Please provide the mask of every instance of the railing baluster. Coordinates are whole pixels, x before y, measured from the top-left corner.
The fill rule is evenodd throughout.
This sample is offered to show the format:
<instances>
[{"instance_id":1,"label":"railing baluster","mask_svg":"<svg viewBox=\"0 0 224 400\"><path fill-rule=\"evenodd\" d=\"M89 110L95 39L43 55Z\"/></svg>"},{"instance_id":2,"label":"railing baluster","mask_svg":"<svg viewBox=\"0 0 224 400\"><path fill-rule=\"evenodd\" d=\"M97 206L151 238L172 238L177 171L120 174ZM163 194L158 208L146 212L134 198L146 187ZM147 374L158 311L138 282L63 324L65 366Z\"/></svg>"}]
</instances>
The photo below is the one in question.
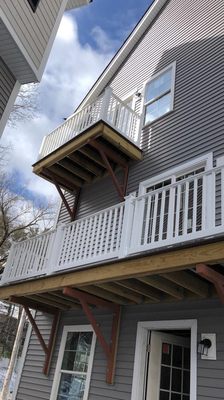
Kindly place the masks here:
<instances>
[{"instance_id":1,"label":"railing baluster","mask_svg":"<svg viewBox=\"0 0 224 400\"><path fill-rule=\"evenodd\" d=\"M185 192L184 199L183 216L183 235L187 234L188 226L188 214L189 196L189 183L188 180L185 184Z\"/></svg>"},{"instance_id":2,"label":"railing baluster","mask_svg":"<svg viewBox=\"0 0 224 400\"><path fill-rule=\"evenodd\" d=\"M175 228L175 237L178 237L179 235L179 229L180 213L181 197L181 190L182 184L180 184L176 189L176 211Z\"/></svg>"},{"instance_id":3,"label":"railing baluster","mask_svg":"<svg viewBox=\"0 0 224 400\"><path fill-rule=\"evenodd\" d=\"M193 196L193 210L192 227L192 232L196 232L197 230L197 218L198 214L197 209L198 189L198 180L197 176L194 180L194 186L193 191L194 189Z\"/></svg>"},{"instance_id":4,"label":"railing baluster","mask_svg":"<svg viewBox=\"0 0 224 400\"><path fill-rule=\"evenodd\" d=\"M148 196L148 198L146 198L143 200L144 206L143 208L145 208L146 206L147 210L145 220L145 226L144 228L145 232L142 231L143 234L144 232L144 238L143 243L146 244L148 242L149 234L150 215L151 211L151 196ZM142 221L142 228L143 230L143 225L144 221ZM139 222L141 225L140 219ZM143 212L142 215L144 212L143 210Z\"/></svg>"},{"instance_id":5,"label":"railing baluster","mask_svg":"<svg viewBox=\"0 0 224 400\"><path fill-rule=\"evenodd\" d=\"M159 240L163 241L163 236L164 220L165 204L165 200L166 192L167 191L163 190L162 195L161 208L160 213L159 230Z\"/></svg>"}]
</instances>

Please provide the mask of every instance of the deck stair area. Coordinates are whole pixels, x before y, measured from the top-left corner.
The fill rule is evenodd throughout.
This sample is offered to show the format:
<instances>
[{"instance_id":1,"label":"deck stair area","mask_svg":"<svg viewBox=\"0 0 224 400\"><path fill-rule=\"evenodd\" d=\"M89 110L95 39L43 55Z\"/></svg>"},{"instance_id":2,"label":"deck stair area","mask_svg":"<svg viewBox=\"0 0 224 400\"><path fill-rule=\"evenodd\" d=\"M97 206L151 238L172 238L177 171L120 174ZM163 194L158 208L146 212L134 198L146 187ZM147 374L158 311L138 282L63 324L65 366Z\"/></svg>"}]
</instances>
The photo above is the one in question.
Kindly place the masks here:
<instances>
[{"instance_id":1,"label":"deck stair area","mask_svg":"<svg viewBox=\"0 0 224 400\"><path fill-rule=\"evenodd\" d=\"M109 86L102 95L93 102L71 116L60 126L44 138L41 148L38 161L33 166L33 172L47 180L71 192L80 188L85 184L93 182L108 173L112 174L116 172L118 168L122 169L126 175L126 168L130 160L141 160L142 156L142 152L140 149L140 116L114 94Z\"/></svg>"}]
</instances>

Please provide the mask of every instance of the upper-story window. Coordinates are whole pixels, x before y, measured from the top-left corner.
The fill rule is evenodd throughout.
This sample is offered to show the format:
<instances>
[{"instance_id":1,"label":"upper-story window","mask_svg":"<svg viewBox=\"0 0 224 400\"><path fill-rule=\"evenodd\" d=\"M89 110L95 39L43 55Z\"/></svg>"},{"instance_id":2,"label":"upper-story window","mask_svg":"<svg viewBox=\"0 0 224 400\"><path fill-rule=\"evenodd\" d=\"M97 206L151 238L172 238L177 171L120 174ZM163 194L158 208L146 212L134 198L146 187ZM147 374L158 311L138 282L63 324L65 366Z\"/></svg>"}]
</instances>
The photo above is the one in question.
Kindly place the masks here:
<instances>
[{"instance_id":1,"label":"upper-story window","mask_svg":"<svg viewBox=\"0 0 224 400\"><path fill-rule=\"evenodd\" d=\"M173 110L174 100L175 73L176 63L173 63L154 76L146 83L144 101L144 125L148 124L154 121L164 115Z\"/></svg>"},{"instance_id":2,"label":"upper-story window","mask_svg":"<svg viewBox=\"0 0 224 400\"><path fill-rule=\"evenodd\" d=\"M38 4L40 0L28 0L28 2L30 5L34 13L36 11Z\"/></svg>"}]
</instances>

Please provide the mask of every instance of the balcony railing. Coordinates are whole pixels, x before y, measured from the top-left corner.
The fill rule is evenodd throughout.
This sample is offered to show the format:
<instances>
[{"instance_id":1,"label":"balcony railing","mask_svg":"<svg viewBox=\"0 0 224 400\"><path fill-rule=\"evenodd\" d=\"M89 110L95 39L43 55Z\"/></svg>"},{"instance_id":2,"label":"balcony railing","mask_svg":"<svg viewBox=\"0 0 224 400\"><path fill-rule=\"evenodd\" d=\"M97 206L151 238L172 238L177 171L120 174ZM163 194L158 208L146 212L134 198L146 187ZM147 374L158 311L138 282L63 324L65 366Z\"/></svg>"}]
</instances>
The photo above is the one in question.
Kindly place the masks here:
<instances>
[{"instance_id":1,"label":"balcony railing","mask_svg":"<svg viewBox=\"0 0 224 400\"><path fill-rule=\"evenodd\" d=\"M140 145L140 116L127 105L123 102L113 93L111 88L109 86L97 100L83 108L83 109L69 117L63 124L58 127L43 139L39 155L39 159L41 159L49 154L93 125L99 121L102 120L110 125L129 140L134 143L139 147Z\"/></svg>"},{"instance_id":2,"label":"balcony railing","mask_svg":"<svg viewBox=\"0 0 224 400\"><path fill-rule=\"evenodd\" d=\"M56 230L13 245L2 277L1 284L6 284L13 281L23 280L37 276L52 274L60 271L79 268L89 265L143 253L154 249L167 247L224 234L224 165L187 178L170 185L147 193L138 197L128 196L124 202L84 218L65 225L58 226Z\"/></svg>"}]
</instances>

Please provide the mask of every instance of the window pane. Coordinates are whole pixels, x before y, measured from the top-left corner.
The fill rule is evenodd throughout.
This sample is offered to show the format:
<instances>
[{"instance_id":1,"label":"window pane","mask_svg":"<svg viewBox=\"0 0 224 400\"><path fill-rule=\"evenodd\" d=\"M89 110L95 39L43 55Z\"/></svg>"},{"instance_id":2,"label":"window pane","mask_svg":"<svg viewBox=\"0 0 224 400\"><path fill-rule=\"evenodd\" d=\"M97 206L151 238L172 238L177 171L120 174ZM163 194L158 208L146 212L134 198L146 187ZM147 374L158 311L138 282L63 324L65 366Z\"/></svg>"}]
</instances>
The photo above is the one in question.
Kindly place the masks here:
<instances>
[{"instance_id":1,"label":"window pane","mask_svg":"<svg viewBox=\"0 0 224 400\"><path fill-rule=\"evenodd\" d=\"M181 400L181 394L172 393L171 396L171 400Z\"/></svg>"},{"instance_id":2,"label":"window pane","mask_svg":"<svg viewBox=\"0 0 224 400\"><path fill-rule=\"evenodd\" d=\"M74 333L70 332L67 336L66 345L62 365L62 370L74 371L83 372L87 372L88 366L88 361L90 352L92 337L92 332L84 332L78 333L74 332Z\"/></svg>"},{"instance_id":3,"label":"window pane","mask_svg":"<svg viewBox=\"0 0 224 400\"><path fill-rule=\"evenodd\" d=\"M189 394L190 392L190 372L188 371L184 371L183 380L183 391L185 394Z\"/></svg>"},{"instance_id":4,"label":"window pane","mask_svg":"<svg viewBox=\"0 0 224 400\"><path fill-rule=\"evenodd\" d=\"M163 389L169 390L170 388L170 368L168 367L161 367L161 379L160 388Z\"/></svg>"},{"instance_id":5,"label":"window pane","mask_svg":"<svg viewBox=\"0 0 224 400\"><path fill-rule=\"evenodd\" d=\"M184 348L184 368L189 369L190 369L190 349L188 348Z\"/></svg>"},{"instance_id":6,"label":"window pane","mask_svg":"<svg viewBox=\"0 0 224 400\"><path fill-rule=\"evenodd\" d=\"M165 93L171 89L171 79L172 69L169 69L158 77L149 82L146 88L146 94L145 103L151 101Z\"/></svg>"},{"instance_id":7,"label":"window pane","mask_svg":"<svg viewBox=\"0 0 224 400\"><path fill-rule=\"evenodd\" d=\"M146 124L153 121L161 116L165 114L171 110L171 93L168 93L156 101L146 106L145 113L145 124Z\"/></svg>"},{"instance_id":8,"label":"window pane","mask_svg":"<svg viewBox=\"0 0 224 400\"><path fill-rule=\"evenodd\" d=\"M171 364L171 351L172 345L167 343L163 343L162 346L162 364L169 365Z\"/></svg>"},{"instance_id":9,"label":"window pane","mask_svg":"<svg viewBox=\"0 0 224 400\"><path fill-rule=\"evenodd\" d=\"M174 345L173 348L173 366L178 367L182 367L182 347L180 346Z\"/></svg>"},{"instance_id":10,"label":"window pane","mask_svg":"<svg viewBox=\"0 0 224 400\"><path fill-rule=\"evenodd\" d=\"M181 371L182 370L173 368L172 371L172 391L179 392L181 392Z\"/></svg>"},{"instance_id":11,"label":"window pane","mask_svg":"<svg viewBox=\"0 0 224 400\"><path fill-rule=\"evenodd\" d=\"M159 400L169 400L169 392L161 391L160 390L160 395Z\"/></svg>"},{"instance_id":12,"label":"window pane","mask_svg":"<svg viewBox=\"0 0 224 400\"><path fill-rule=\"evenodd\" d=\"M57 400L82 400L83 398L85 386L85 382L86 378L83 374L83 376L79 376L63 373L61 375L60 385L59 383L59 389L58 393Z\"/></svg>"}]
</instances>

